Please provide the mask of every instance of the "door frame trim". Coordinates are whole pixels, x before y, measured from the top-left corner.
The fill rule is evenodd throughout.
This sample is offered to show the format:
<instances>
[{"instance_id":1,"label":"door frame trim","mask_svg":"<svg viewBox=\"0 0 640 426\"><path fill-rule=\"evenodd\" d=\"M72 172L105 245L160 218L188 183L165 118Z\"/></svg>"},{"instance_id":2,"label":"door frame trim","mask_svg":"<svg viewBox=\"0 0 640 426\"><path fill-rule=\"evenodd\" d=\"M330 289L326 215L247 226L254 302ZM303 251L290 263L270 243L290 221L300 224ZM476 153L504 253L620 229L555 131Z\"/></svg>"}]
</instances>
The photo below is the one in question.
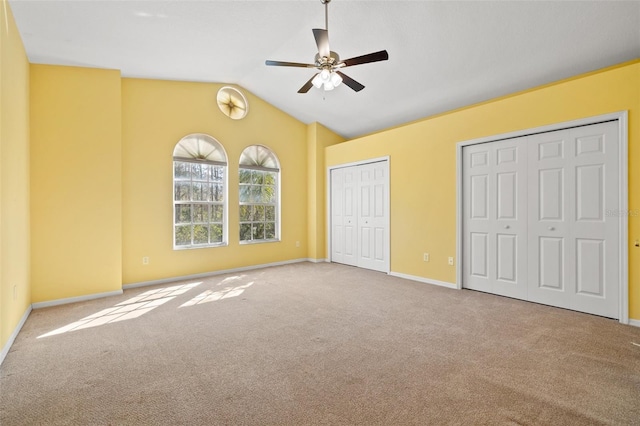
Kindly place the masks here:
<instances>
[{"instance_id":1,"label":"door frame trim","mask_svg":"<svg viewBox=\"0 0 640 426\"><path fill-rule=\"evenodd\" d=\"M619 187L619 203L618 208L620 212L619 239L619 248L620 258L618 264L620 281L619 298L619 323L629 324L629 281L628 258L629 253L628 216L624 213L628 211L629 198L628 191L628 110L616 112L526 129L459 142L456 146L456 257L458 261L456 265L456 289L462 289L462 267L463 253L462 242L463 238L462 231L463 198L462 189L462 150L466 146L497 141L559 130L611 121L618 121L619 149L618 167Z\"/></svg>"},{"instance_id":2,"label":"door frame trim","mask_svg":"<svg viewBox=\"0 0 640 426\"><path fill-rule=\"evenodd\" d=\"M326 258L328 262L332 262L332 240L331 236L332 224L332 218L331 214L332 208L331 202L332 198L331 175L332 170L381 162L386 162L388 171L386 176L385 183L387 190L385 194L385 208L386 218L385 235L386 245L384 249L388 255L385 261L385 273L390 274L390 260L391 256L390 245L390 172L391 168L390 161L390 156L384 156L369 159L329 166L326 169L326 178L325 182L326 194L326 209L327 225L326 230L327 244L326 248L327 254Z\"/></svg>"}]
</instances>

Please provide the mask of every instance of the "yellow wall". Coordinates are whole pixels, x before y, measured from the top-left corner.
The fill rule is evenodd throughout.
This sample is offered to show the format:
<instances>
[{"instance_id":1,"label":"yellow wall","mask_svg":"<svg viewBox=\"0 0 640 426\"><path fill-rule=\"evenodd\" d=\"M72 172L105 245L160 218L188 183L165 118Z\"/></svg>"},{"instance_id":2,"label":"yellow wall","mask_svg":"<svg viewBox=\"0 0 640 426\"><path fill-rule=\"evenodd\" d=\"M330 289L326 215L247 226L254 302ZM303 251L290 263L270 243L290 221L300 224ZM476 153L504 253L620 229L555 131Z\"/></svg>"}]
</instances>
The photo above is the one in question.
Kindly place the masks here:
<instances>
[{"instance_id":1,"label":"yellow wall","mask_svg":"<svg viewBox=\"0 0 640 426\"><path fill-rule=\"evenodd\" d=\"M308 165L308 174L309 178L308 187L308 257L312 259L323 260L328 258L326 251L326 195L325 186L326 178L325 155L325 148L332 145L343 142L345 139L318 123L312 123L307 127Z\"/></svg>"},{"instance_id":2,"label":"yellow wall","mask_svg":"<svg viewBox=\"0 0 640 426\"><path fill-rule=\"evenodd\" d=\"M327 166L350 162L373 157L390 156L391 271L451 283L456 282L455 267L447 265L447 257L456 254L456 143L462 141L624 110L629 110L629 209L640 212L640 60L492 101L437 116L326 148ZM640 238L640 217L631 216L629 220L630 318L640 319L640 249L633 247L633 241ZM423 262L422 255L425 251L431 254L431 262Z\"/></svg>"},{"instance_id":3,"label":"yellow wall","mask_svg":"<svg viewBox=\"0 0 640 426\"><path fill-rule=\"evenodd\" d=\"M31 292L29 280L29 232L29 64L8 3L4 0L0 1L0 350L4 347L21 318L31 304Z\"/></svg>"},{"instance_id":4,"label":"yellow wall","mask_svg":"<svg viewBox=\"0 0 640 426\"><path fill-rule=\"evenodd\" d=\"M249 103L249 113L243 120L231 120L217 108L216 97L220 84L133 79L122 79L123 152L123 284L132 283L303 258L307 258L307 165L306 126L243 89ZM217 139L224 147L228 156L229 186L228 208L229 246L186 250L173 250L172 157L174 147L181 138L190 133L206 133ZM274 151L280 160L281 172L281 242L239 245L238 162L242 150L252 144L262 144ZM149 265L142 265L142 257L149 257Z\"/></svg>"},{"instance_id":5,"label":"yellow wall","mask_svg":"<svg viewBox=\"0 0 640 426\"><path fill-rule=\"evenodd\" d=\"M38 302L120 290L122 274L121 261L121 116L120 71L41 65L31 65L30 93L31 131L31 190L32 302Z\"/></svg>"}]
</instances>

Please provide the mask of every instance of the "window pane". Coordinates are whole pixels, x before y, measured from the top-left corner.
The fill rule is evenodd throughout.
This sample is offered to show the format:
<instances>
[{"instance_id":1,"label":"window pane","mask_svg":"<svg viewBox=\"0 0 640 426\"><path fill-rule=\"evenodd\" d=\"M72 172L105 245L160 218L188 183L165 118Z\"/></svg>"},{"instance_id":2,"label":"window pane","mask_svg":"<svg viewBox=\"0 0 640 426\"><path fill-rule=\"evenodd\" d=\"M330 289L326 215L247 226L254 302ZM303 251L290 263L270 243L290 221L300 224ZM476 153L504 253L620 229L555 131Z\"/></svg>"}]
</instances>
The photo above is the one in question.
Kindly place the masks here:
<instances>
[{"instance_id":1,"label":"window pane","mask_svg":"<svg viewBox=\"0 0 640 426\"><path fill-rule=\"evenodd\" d=\"M189 245L191 244L191 226L175 226L175 242L176 246Z\"/></svg>"},{"instance_id":2,"label":"window pane","mask_svg":"<svg viewBox=\"0 0 640 426\"><path fill-rule=\"evenodd\" d=\"M210 177L211 181L218 182L222 182L222 181L224 177L223 168L218 166L212 166L211 169L211 173Z\"/></svg>"},{"instance_id":3,"label":"window pane","mask_svg":"<svg viewBox=\"0 0 640 426\"><path fill-rule=\"evenodd\" d=\"M253 226L253 239L256 240L260 240L264 239L264 224L262 223L255 223Z\"/></svg>"},{"instance_id":4,"label":"window pane","mask_svg":"<svg viewBox=\"0 0 640 426\"><path fill-rule=\"evenodd\" d=\"M175 179L190 179L190 165L189 163L181 162L174 162L174 173Z\"/></svg>"},{"instance_id":5,"label":"window pane","mask_svg":"<svg viewBox=\"0 0 640 426\"><path fill-rule=\"evenodd\" d=\"M252 183L257 184L262 184L264 180L264 172L260 171L253 170L252 173L251 177L252 179Z\"/></svg>"},{"instance_id":6,"label":"window pane","mask_svg":"<svg viewBox=\"0 0 640 426\"><path fill-rule=\"evenodd\" d=\"M250 186L246 185L240 185L239 192L239 200L241 203L245 203L250 201Z\"/></svg>"},{"instance_id":7,"label":"window pane","mask_svg":"<svg viewBox=\"0 0 640 426\"><path fill-rule=\"evenodd\" d=\"M205 204L206 205L200 204L194 204L192 205L193 217L193 222L196 223L206 223L209 216L208 208L209 206Z\"/></svg>"},{"instance_id":8,"label":"window pane","mask_svg":"<svg viewBox=\"0 0 640 426\"><path fill-rule=\"evenodd\" d=\"M192 168L192 176L193 180L206 181L207 181L208 173L208 166L204 164L191 164Z\"/></svg>"},{"instance_id":9,"label":"window pane","mask_svg":"<svg viewBox=\"0 0 640 426\"><path fill-rule=\"evenodd\" d=\"M218 243L222 242L223 239L222 226L221 224L217 224L215 225L211 225L210 228L210 242L213 243Z\"/></svg>"},{"instance_id":10,"label":"window pane","mask_svg":"<svg viewBox=\"0 0 640 426\"><path fill-rule=\"evenodd\" d=\"M275 239L275 223L271 222L265 224L265 238L268 239Z\"/></svg>"},{"instance_id":11,"label":"window pane","mask_svg":"<svg viewBox=\"0 0 640 426\"><path fill-rule=\"evenodd\" d=\"M252 236L251 233L252 227L250 223L245 223L240 225L240 241L250 241Z\"/></svg>"},{"instance_id":12,"label":"window pane","mask_svg":"<svg viewBox=\"0 0 640 426\"><path fill-rule=\"evenodd\" d=\"M258 185L252 185L250 191L250 201L253 202L261 202L262 194L262 187Z\"/></svg>"},{"instance_id":13,"label":"window pane","mask_svg":"<svg viewBox=\"0 0 640 426\"><path fill-rule=\"evenodd\" d=\"M191 184L188 182L176 182L175 185L175 194L174 196L176 201L189 201L190 199L190 190Z\"/></svg>"},{"instance_id":14,"label":"window pane","mask_svg":"<svg viewBox=\"0 0 640 426\"><path fill-rule=\"evenodd\" d=\"M206 225L194 225L193 229L194 233L194 244L205 244L209 242L208 235L208 226Z\"/></svg>"},{"instance_id":15,"label":"window pane","mask_svg":"<svg viewBox=\"0 0 640 426\"><path fill-rule=\"evenodd\" d=\"M206 193L206 185L205 185L201 183L193 183L192 186L192 200L197 201L205 201L207 200Z\"/></svg>"},{"instance_id":16,"label":"window pane","mask_svg":"<svg viewBox=\"0 0 640 426\"><path fill-rule=\"evenodd\" d=\"M181 204L175 206L175 221L177 224L182 223L191 223L191 205L185 204L185 205Z\"/></svg>"},{"instance_id":17,"label":"window pane","mask_svg":"<svg viewBox=\"0 0 640 426\"><path fill-rule=\"evenodd\" d=\"M263 186L262 191L262 202L267 203L275 203L276 201L276 187L274 186Z\"/></svg>"},{"instance_id":18,"label":"window pane","mask_svg":"<svg viewBox=\"0 0 640 426\"><path fill-rule=\"evenodd\" d=\"M253 220L255 221L259 221L263 222L265 219L265 210L264 206L260 205L257 205L253 207L253 214L254 212Z\"/></svg>"},{"instance_id":19,"label":"window pane","mask_svg":"<svg viewBox=\"0 0 640 426\"><path fill-rule=\"evenodd\" d=\"M277 181L277 177L275 172L265 172L264 183L264 184L269 185L275 185Z\"/></svg>"},{"instance_id":20,"label":"window pane","mask_svg":"<svg viewBox=\"0 0 640 426\"><path fill-rule=\"evenodd\" d=\"M265 220L268 221L275 221L275 206L265 206Z\"/></svg>"},{"instance_id":21,"label":"window pane","mask_svg":"<svg viewBox=\"0 0 640 426\"><path fill-rule=\"evenodd\" d=\"M240 221L243 222L251 221L252 217L251 213L252 209L251 206L245 205L241 205L240 208Z\"/></svg>"},{"instance_id":22,"label":"window pane","mask_svg":"<svg viewBox=\"0 0 640 426\"><path fill-rule=\"evenodd\" d=\"M210 221L213 222L222 222L223 220L223 206L219 205L212 205L210 208L210 214L211 212Z\"/></svg>"},{"instance_id":23,"label":"window pane","mask_svg":"<svg viewBox=\"0 0 640 426\"><path fill-rule=\"evenodd\" d=\"M250 183L251 179L251 170L244 169L240 169L239 172L239 182L242 183Z\"/></svg>"},{"instance_id":24,"label":"window pane","mask_svg":"<svg viewBox=\"0 0 640 426\"><path fill-rule=\"evenodd\" d=\"M214 201L223 201L224 197L224 192L223 185L221 184L214 184L209 187L211 187L212 199Z\"/></svg>"}]
</instances>

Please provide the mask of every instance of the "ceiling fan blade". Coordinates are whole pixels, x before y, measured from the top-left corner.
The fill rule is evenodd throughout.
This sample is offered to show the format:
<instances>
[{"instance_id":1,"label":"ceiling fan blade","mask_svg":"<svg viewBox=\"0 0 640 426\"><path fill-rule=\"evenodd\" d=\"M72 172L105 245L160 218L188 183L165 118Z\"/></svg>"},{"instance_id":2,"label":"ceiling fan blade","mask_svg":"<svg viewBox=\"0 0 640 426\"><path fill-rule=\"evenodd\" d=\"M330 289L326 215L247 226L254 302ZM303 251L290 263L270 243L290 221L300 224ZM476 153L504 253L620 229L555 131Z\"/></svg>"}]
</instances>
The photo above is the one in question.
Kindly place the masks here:
<instances>
[{"instance_id":1,"label":"ceiling fan blade","mask_svg":"<svg viewBox=\"0 0 640 426\"><path fill-rule=\"evenodd\" d=\"M360 83L356 81L350 77L339 71L334 71L343 78L343 83L352 89L356 92L358 92L365 88L365 86Z\"/></svg>"},{"instance_id":2,"label":"ceiling fan blade","mask_svg":"<svg viewBox=\"0 0 640 426\"><path fill-rule=\"evenodd\" d=\"M348 59L341 62L341 64L345 64L342 66L344 67L380 61L388 60L389 56L387 50L380 51L364 55Z\"/></svg>"},{"instance_id":3,"label":"ceiling fan blade","mask_svg":"<svg viewBox=\"0 0 640 426\"><path fill-rule=\"evenodd\" d=\"M302 63L290 62L276 61L268 60L264 63L269 66L283 66L294 67L311 68L315 68L317 67L313 64L306 64Z\"/></svg>"},{"instance_id":4,"label":"ceiling fan blade","mask_svg":"<svg viewBox=\"0 0 640 426\"><path fill-rule=\"evenodd\" d=\"M309 79L298 91L298 93L304 94L302 93L307 93L313 85L312 81L315 77L315 76L319 74L320 73L317 73Z\"/></svg>"},{"instance_id":5,"label":"ceiling fan blade","mask_svg":"<svg viewBox=\"0 0 640 426\"><path fill-rule=\"evenodd\" d=\"M318 49L319 57L330 57L330 51L329 44L328 31L324 29L312 29Z\"/></svg>"}]
</instances>

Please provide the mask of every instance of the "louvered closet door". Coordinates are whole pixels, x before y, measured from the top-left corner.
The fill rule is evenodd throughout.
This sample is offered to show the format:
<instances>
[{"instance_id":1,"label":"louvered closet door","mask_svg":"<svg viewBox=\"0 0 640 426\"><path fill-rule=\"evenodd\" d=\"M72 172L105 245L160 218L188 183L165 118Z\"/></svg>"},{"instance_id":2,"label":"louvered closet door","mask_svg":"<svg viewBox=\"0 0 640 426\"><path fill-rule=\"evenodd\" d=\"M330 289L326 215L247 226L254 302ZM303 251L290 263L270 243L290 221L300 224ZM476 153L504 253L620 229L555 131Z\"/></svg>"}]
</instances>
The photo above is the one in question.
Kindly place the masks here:
<instances>
[{"instance_id":1,"label":"louvered closet door","mask_svg":"<svg viewBox=\"0 0 640 426\"><path fill-rule=\"evenodd\" d=\"M464 147L463 156L463 195L465 205L463 223L463 283L465 288L473 289L516 298L526 299L526 228L527 224L526 175L527 171L526 146L523 139L510 140Z\"/></svg>"},{"instance_id":2,"label":"louvered closet door","mask_svg":"<svg viewBox=\"0 0 640 426\"><path fill-rule=\"evenodd\" d=\"M619 182L617 162L619 148L617 122L609 122L532 136L529 142L529 204L530 208L529 225L529 300L551 305L614 318L618 318L619 276L618 262L619 256L619 216L606 214L608 210L615 210L619 204Z\"/></svg>"}]
</instances>

